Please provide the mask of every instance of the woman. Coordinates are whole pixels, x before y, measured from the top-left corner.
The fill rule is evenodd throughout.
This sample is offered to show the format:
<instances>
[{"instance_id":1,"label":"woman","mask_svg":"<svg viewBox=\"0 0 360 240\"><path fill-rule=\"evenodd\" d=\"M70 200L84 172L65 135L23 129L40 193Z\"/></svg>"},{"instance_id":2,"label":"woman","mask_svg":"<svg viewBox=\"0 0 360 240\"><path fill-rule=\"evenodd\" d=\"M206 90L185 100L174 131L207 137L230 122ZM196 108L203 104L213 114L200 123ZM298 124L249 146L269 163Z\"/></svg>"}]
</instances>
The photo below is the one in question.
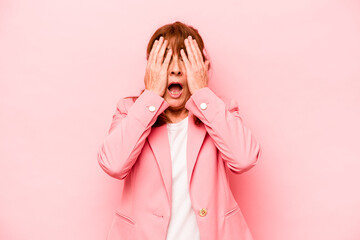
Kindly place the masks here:
<instances>
[{"instance_id":1,"label":"woman","mask_svg":"<svg viewBox=\"0 0 360 240\"><path fill-rule=\"evenodd\" d=\"M208 240L223 239L237 239L248 240L252 239L249 229L229 186L227 168L238 174L248 170L256 164L261 154L261 148L249 129L243 123L236 100L220 98L208 88L208 73L210 66L208 58L204 53L204 44L197 30L180 22L162 26L153 34L147 49L147 65L144 78L145 88L138 97L126 97L119 100L108 134L98 151L98 161L102 169L109 175L124 182L122 196L107 237L108 240L140 239L176 239L181 240L204 239Z\"/></svg>"}]
</instances>

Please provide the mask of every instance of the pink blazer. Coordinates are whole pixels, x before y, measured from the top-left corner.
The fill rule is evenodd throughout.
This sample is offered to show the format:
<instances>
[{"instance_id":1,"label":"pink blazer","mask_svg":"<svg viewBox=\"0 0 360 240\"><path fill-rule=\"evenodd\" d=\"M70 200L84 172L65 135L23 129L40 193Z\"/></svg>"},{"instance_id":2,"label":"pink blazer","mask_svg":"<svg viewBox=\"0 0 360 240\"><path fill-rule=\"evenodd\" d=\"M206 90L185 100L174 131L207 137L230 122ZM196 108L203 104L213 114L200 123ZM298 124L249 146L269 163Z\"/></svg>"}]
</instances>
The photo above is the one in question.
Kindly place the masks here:
<instances>
[{"instance_id":1,"label":"pink blazer","mask_svg":"<svg viewBox=\"0 0 360 240\"><path fill-rule=\"evenodd\" d=\"M107 236L107 240L125 240L129 239L144 240L149 239L153 240L166 239L167 231L171 217L172 175L170 148L166 124L156 128L152 127L158 117L169 105L163 98L151 91L145 90L134 103L131 98L121 98L117 104L117 109L113 117L109 133L100 147L98 153L98 162L103 170L112 177L125 181L119 206L114 213L114 217ZM201 240L253 240L252 236L247 224L229 186L229 177L225 168L229 168L233 172L238 174L248 170L256 164L261 154L261 147L249 129L244 125L239 113L237 102L232 99L228 100L220 98L206 86L196 91L187 102L185 106L189 111L187 154L187 167L190 196L193 209L196 214ZM192 114L197 116L202 122L200 126L195 125Z\"/></svg>"}]
</instances>

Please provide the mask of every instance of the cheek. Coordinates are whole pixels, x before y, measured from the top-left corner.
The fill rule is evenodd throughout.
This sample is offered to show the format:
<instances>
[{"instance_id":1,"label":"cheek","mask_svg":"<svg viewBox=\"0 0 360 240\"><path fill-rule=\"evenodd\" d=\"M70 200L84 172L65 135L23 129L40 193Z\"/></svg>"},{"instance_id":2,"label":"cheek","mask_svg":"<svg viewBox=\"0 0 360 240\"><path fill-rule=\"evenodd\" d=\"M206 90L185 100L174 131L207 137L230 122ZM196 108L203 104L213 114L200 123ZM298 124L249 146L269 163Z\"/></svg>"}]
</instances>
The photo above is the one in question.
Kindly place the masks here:
<instances>
[{"instance_id":1,"label":"cheek","mask_svg":"<svg viewBox=\"0 0 360 240\"><path fill-rule=\"evenodd\" d=\"M184 92L186 96L190 96L190 94L191 96L190 91L188 87L186 87Z\"/></svg>"}]
</instances>

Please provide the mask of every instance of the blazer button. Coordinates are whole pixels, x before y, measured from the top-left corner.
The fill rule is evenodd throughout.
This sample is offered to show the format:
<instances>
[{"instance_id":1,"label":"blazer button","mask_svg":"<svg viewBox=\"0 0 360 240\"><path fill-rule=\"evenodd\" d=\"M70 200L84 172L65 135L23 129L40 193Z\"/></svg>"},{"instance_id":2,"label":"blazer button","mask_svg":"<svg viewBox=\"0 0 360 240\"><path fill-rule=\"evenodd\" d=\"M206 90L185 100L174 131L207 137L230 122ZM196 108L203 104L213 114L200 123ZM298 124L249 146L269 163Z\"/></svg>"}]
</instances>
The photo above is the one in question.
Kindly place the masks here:
<instances>
[{"instance_id":1,"label":"blazer button","mask_svg":"<svg viewBox=\"0 0 360 240\"><path fill-rule=\"evenodd\" d=\"M154 112L156 108L154 107L156 106L149 106L149 110L150 112Z\"/></svg>"},{"instance_id":2,"label":"blazer button","mask_svg":"<svg viewBox=\"0 0 360 240\"><path fill-rule=\"evenodd\" d=\"M201 103L200 106L201 109L204 110L207 108L207 104L205 103Z\"/></svg>"},{"instance_id":3,"label":"blazer button","mask_svg":"<svg viewBox=\"0 0 360 240\"><path fill-rule=\"evenodd\" d=\"M207 212L208 211L204 208L203 208L199 211L199 215L203 217L206 216Z\"/></svg>"}]
</instances>

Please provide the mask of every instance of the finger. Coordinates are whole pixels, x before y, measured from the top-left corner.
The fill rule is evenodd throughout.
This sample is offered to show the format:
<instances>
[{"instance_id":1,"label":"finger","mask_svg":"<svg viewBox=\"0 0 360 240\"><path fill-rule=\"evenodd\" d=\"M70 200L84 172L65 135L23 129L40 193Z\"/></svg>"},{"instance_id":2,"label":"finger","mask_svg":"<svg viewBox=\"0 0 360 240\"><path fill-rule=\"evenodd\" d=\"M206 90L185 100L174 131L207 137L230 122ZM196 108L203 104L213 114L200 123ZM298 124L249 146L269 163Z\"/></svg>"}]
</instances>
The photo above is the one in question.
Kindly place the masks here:
<instances>
[{"instance_id":1,"label":"finger","mask_svg":"<svg viewBox=\"0 0 360 240\"><path fill-rule=\"evenodd\" d=\"M196 40L191 38L191 37L190 35L191 41L190 39L191 45L191 47L194 54L194 57L196 61L198 66L203 66L203 62L201 58L200 57L201 54L196 42Z\"/></svg>"},{"instance_id":2,"label":"finger","mask_svg":"<svg viewBox=\"0 0 360 240\"><path fill-rule=\"evenodd\" d=\"M154 56L153 58L153 62L155 63L157 59L157 55L158 57L160 47L161 47L164 40L163 36L161 36L156 47L155 48Z\"/></svg>"},{"instance_id":3,"label":"finger","mask_svg":"<svg viewBox=\"0 0 360 240\"><path fill-rule=\"evenodd\" d=\"M163 64L163 69L164 67L167 71L168 67L172 54L172 49L169 49L167 53Z\"/></svg>"},{"instance_id":4,"label":"finger","mask_svg":"<svg viewBox=\"0 0 360 240\"><path fill-rule=\"evenodd\" d=\"M164 41L161 47L156 60L156 63L160 63L160 65L163 61L164 54L165 50L166 47L168 42L166 41L168 40L164 40Z\"/></svg>"},{"instance_id":5,"label":"finger","mask_svg":"<svg viewBox=\"0 0 360 240\"><path fill-rule=\"evenodd\" d=\"M202 63L205 61L205 60L202 54L199 46L196 40L194 40L196 47L196 48L198 52L198 54L200 58ZM203 49L205 49L204 47Z\"/></svg>"},{"instance_id":6,"label":"finger","mask_svg":"<svg viewBox=\"0 0 360 240\"><path fill-rule=\"evenodd\" d=\"M152 62L153 61L155 49L157 44L158 44L158 40L155 40L153 44L152 48L149 55L148 64Z\"/></svg>"},{"instance_id":7,"label":"finger","mask_svg":"<svg viewBox=\"0 0 360 240\"><path fill-rule=\"evenodd\" d=\"M151 57L149 57L149 64L154 64L156 62L156 58L158 54L158 50L161 46L162 37L161 35L160 39L155 40L155 41L153 45L151 53Z\"/></svg>"},{"instance_id":8,"label":"finger","mask_svg":"<svg viewBox=\"0 0 360 240\"><path fill-rule=\"evenodd\" d=\"M169 42L167 46L165 49L165 54L164 52L165 57L166 57L168 53L171 48L170 46L169 48ZM172 54L170 57L170 61L172 56ZM163 63L165 60L166 59L163 59Z\"/></svg>"},{"instance_id":9,"label":"finger","mask_svg":"<svg viewBox=\"0 0 360 240\"><path fill-rule=\"evenodd\" d=\"M189 58L188 58L191 64L192 65L196 65L196 61L194 57L194 55L192 51L192 48L191 48L189 39L185 39L184 42L185 40L185 44L188 55Z\"/></svg>"},{"instance_id":10,"label":"finger","mask_svg":"<svg viewBox=\"0 0 360 240\"><path fill-rule=\"evenodd\" d=\"M186 69L190 69L191 65L191 62L190 64L189 60L186 55L184 49L182 49L181 48L180 53L183 59Z\"/></svg>"}]
</instances>

